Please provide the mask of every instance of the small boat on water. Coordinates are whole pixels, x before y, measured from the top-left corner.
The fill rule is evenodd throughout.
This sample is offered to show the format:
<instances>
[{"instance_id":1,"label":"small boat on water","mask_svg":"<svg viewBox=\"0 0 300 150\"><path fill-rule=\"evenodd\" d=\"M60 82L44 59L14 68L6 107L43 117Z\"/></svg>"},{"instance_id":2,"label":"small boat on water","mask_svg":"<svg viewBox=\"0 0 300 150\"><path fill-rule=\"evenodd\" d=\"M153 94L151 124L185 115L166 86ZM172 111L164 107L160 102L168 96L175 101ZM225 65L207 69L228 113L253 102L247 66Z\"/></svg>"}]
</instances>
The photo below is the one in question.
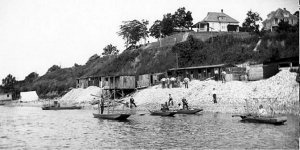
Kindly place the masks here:
<instances>
[{"instance_id":1,"label":"small boat on water","mask_svg":"<svg viewBox=\"0 0 300 150\"><path fill-rule=\"evenodd\" d=\"M240 121L244 122L259 123L265 123L269 124L280 125L284 124L287 120L287 117L286 116L270 117L262 117L250 115L234 115L231 117L240 117L243 119Z\"/></svg>"},{"instance_id":2,"label":"small boat on water","mask_svg":"<svg viewBox=\"0 0 300 150\"><path fill-rule=\"evenodd\" d=\"M149 109L150 115L161 116L173 116L178 112L174 111L160 111L162 110L150 111Z\"/></svg>"},{"instance_id":3,"label":"small boat on water","mask_svg":"<svg viewBox=\"0 0 300 150\"><path fill-rule=\"evenodd\" d=\"M54 104L52 105L50 104L42 106L42 110L69 110L76 109L80 109L83 107L79 106L65 106L61 107L60 105L61 104L57 102L59 101L54 101Z\"/></svg>"},{"instance_id":4,"label":"small boat on water","mask_svg":"<svg viewBox=\"0 0 300 150\"><path fill-rule=\"evenodd\" d=\"M180 109L179 111L178 109L176 113L179 114L195 114L201 111L203 111L203 109L187 109L189 110L185 109Z\"/></svg>"},{"instance_id":5,"label":"small boat on water","mask_svg":"<svg viewBox=\"0 0 300 150\"><path fill-rule=\"evenodd\" d=\"M93 113L94 118L108 119L115 120L125 120L132 114L124 114L126 113L122 114L97 114Z\"/></svg>"},{"instance_id":6,"label":"small boat on water","mask_svg":"<svg viewBox=\"0 0 300 150\"><path fill-rule=\"evenodd\" d=\"M91 93L91 95L96 97L101 99L99 100L94 104L98 104L98 111L100 111L96 114L97 113L93 113L94 118L106 119L115 120L125 120L132 115L128 113L116 113L115 114L114 109L111 112L109 107L113 107L113 109L116 105L115 104L116 101L114 100L116 99L112 100L112 103L108 103L107 108L107 112L108 112L107 114L103 114L104 108L105 104L104 106L104 101L105 101L103 96L92 95ZM125 103L118 102L118 103L124 104ZM123 110L124 112L124 108L123 106ZM102 114L100 113L102 110ZM103 107L100 106L102 105ZM115 98L115 95L114 96Z\"/></svg>"},{"instance_id":7,"label":"small boat on water","mask_svg":"<svg viewBox=\"0 0 300 150\"><path fill-rule=\"evenodd\" d=\"M48 106L44 106L43 105L42 110L69 110L76 109L80 109L83 107L79 106L72 106L58 107Z\"/></svg>"}]
</instances>

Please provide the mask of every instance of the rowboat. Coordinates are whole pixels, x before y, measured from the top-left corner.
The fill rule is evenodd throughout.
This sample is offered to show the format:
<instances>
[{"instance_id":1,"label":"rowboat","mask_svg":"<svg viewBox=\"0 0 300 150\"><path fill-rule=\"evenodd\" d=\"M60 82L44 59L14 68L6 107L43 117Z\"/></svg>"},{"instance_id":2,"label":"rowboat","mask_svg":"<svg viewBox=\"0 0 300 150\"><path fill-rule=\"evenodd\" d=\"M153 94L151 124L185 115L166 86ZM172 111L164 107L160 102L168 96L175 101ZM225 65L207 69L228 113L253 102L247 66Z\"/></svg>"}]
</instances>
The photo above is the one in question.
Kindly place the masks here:
<instances>
[{"instance_id":1,"label":"rowboat","mask_svg":"<svg viewBox=\"0 0 300 150\"><path fill-rule=\"evenodd\" d=\"M150 111L149 109L150 115L161 116L173 116L178 112L174 111L163 111L159 110L155 111Z\"/></svg>"},{"instance_id":2,"label":"rowboat","mask_svg":"<svg viewBox=\"0 0 300 150\"><path fill-rule=\"evenodd\" d=\"M125 120L132 114L97 114L93 113L94 118L108 119L113 120Z\"/></svg>"},{"instance_id":3,"label":"rowboat","mask_svg":"<svg viewBox=\"0 0 300 150\"><path fill-rule=\"evenodd\" d=\"M284 124L287 120L287 117L286 116L272 117L263 117L248 115L233 115L233 117L238 116L242 118L242 120L240 121L244 122L259 123L265 123L269 124L280 125Z\"/></svg>"},{"instance_id":4,"label":"rowboat","mask_svg":"<svg viewBox=\"0 0 300 150\"><path fill-rule=\"evenodd\" d=\"M42 110L69 110L76 109L80 109L83 107L79 106L73 106L59 107L44 106L43 105Z\"/></svg>"},{"instance_id":5,"label":"rowboat","mask_svg":"<svg viewBox=\"0 0 300 150\"><path fill-rule=\"evenodd\" d=\"M190 110L183 109L179 109L181 110L177 110L177 114L196 114L198 112L203 111L203 109L188 109Z\"/></svg>"}]
</instances>

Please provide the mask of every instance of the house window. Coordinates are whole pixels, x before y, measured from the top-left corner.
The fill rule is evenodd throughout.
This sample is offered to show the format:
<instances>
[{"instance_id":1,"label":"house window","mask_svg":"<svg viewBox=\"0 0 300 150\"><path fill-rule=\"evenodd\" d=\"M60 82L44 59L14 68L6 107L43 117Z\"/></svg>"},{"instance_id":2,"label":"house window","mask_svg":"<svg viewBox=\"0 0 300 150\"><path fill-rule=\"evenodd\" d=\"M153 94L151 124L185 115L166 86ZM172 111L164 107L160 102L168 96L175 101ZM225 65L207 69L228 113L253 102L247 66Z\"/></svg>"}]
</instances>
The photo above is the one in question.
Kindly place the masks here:
<instances>
[{"instance_id":1,"label":"house window","mask_svg":"<svg viewBox=\"0 0 300 150\"><path fill-rule=\"evenodd\" d=\"M275 20L275 24L278 24L278 18L275 18L274 22Z\"/></svg>"},{"instance_id":2,"label":"house window","mask_svg":"<svg viewBox=\"0 0 300 150\"><path fill-rule=\"evenodd\" d=\"M9 97L9 94L7 94L7 97Z\"/></svg>"}]
</instances>

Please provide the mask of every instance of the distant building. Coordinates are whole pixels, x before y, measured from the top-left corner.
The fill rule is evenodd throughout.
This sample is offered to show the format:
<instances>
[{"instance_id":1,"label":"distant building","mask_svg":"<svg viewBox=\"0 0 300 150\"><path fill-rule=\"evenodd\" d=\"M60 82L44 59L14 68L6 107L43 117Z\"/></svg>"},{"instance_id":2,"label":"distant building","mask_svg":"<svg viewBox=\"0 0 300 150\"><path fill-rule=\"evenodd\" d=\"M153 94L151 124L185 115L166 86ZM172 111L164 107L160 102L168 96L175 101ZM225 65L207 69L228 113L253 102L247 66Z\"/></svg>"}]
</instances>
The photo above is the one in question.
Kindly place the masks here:
<instances>
[{"instance_id":1,"label":"distant building","mask_svg":"<svg viewBox=\"0 0 300 150\"><path fill-rule=\"evenodd\" d=\"M282 8L279 8L275 11L273 11L267 15L267 19L266 19L262 22L265 29L265 30L269 30L273 31L274 30L278 27L278 23L282 20L289 23L291 25L296 25L298 21L298 17L294 15L292 15L286 8L280 9Z\"/></svg>"},{"instance_id":2,"label":"distant building","mask_svg":"<svg viewBox=\"0 0 300 150\"><path fill-rule=\"evenodd\" d=\"M221 31L226 32L230 31L239 32L239 21L238 21L235 19L224 13L222 8L221 12L208 12L207 16L201 21L193 25L193 28L197 28L197 32L202 32L215 31L219 32Z\"/></svg>"},{"instance_id":3,"label":"distant building","mask_svg":"<svg viewBox=\"0 0 300 150\"><path fill-rule=\"evenodd\" d=\"M0 93L0 101L2 102L7 101L11 101L12 99L12 93Z\"/></svg>"}]
</instances>

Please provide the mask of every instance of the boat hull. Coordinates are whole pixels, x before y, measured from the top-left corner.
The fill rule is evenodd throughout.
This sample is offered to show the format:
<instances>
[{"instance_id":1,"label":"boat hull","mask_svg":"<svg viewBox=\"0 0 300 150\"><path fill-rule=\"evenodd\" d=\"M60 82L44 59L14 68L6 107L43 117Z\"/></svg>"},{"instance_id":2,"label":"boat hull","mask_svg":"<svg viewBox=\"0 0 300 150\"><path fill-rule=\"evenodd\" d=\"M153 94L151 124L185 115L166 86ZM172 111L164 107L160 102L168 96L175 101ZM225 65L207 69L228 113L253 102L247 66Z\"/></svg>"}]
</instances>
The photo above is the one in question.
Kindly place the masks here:
<instances>
[{"instance_id":1,"label":"boat hull","mask_svg":"<svg viewBox=\"0 0 300 150\"><path fill-rule=\"evenodd\" d=\"M42 107L42 110L68 110L79 109L83 108L81 106L77 106L63 107L51 107L45 106L47 107Z\"/></svg>"},{"instance_id":2,"label":"boat hull","mask_svg":"<svg viewBox=\"0 0 300 150\"><path fill-rule=\"evenodd\" d=\"M94 118L108 119L113 120L125 120L132 114L93 114Z\"/></svg>"},{"instance_id":3,"label":"boat hull","mask_svg":"<svg viewBox=\"0 0 300 150\"><path fill-rule=\"evenodd\" d=\"M150 115L159 116L173 116L178 112L174 112L166 111L167 112L160 111L150 111Z\"/></svg>"},{"instance_id":4,"label":"boat hull","mask_svg":"<svg viewBox=\"0 0 300 150\"><path fill-rule=\"evenodd\" d=\"M175 113L180 114L195 114L201 111L203 111L203 109L196 109L190 110L186 110L180 109L182 110L177 110L177 112Z\"/></svg>"},{"instance_id":5,"label":"boat hull","mask_svg":"<svg viewBox=\"0 0 300 150\"><path fill-rule=\"evenodd\" d=\"M241 116L242 120L240 121L244 122L257 123L264 123L277 125L281 125L285 123L287 121L287 117L283 116L281 117L265 117L249 116Z\"/></svg>"}]
</instances>

